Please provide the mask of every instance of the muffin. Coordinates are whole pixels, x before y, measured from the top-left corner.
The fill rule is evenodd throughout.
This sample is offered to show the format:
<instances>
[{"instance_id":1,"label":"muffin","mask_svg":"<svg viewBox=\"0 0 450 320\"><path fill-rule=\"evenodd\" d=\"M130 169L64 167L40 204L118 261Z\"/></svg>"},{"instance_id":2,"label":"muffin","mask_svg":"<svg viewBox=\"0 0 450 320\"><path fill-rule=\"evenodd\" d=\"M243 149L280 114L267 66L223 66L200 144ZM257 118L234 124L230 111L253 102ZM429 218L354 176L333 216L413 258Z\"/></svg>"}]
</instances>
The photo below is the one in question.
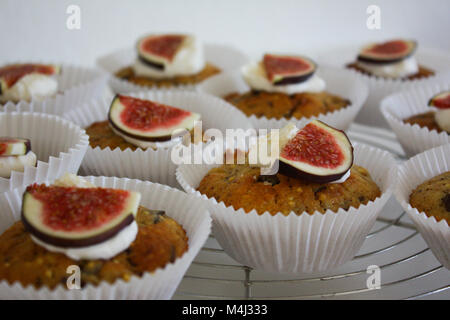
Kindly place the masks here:
<instances>
[{"instance_id":1,"label":"muffin","mask_svg":"<svg viewBox=\"0 0 450 320\"><path fill-rule=\"evenodd\" d=\"M450 134L450 91L446 91L437 94L430 99L427 106L434 107L432 111L416 114L410 117L405 119L404 122L412 125L416 124L421 127L425 127L430 130L435 130L439 133L442 132L446 132Z\"/></svg>"},{"instance_id":2,"label":"muffin","mask_svg":"<svg viewBox=\"0 0 450 320\"><path fill-rule=\"evenodd\" d=\"M195 194L208 202L215 227L215 236L219 243L230 256L241 263L267 272L299 273L323 271L336 267L350 260L360 248L380 211L390 196L390 190L395 174L395 161L388 153L358 144L354 150L345 133L318 121L314 120L301 129L289 125L279 131L279 151L271 154L267 162L251 155L254 150L261 150L262 136L248 151L245 164L182 165L177 168L177 179L186 192ZM272 147L272 138L268 138Z\"/></svg>"},{"instance_id":3,"label":"muffin","mask_svg":"<svg viewBox=\"0 0 450 320\"><path fill-rule=\"evenodd\" d=\"M409 198L409 201L412 207L415 208L420 212L424 212L429 217L434 216L437 222L443 219L450 225L450 171L447 171L428 180L416 187L412 192Z\"/></svg>"},{"instance_id":4,"label":"muffin","mask_svg":"<svg viewBox=\"0 0 450 320\"><path fill-rule=\"evenodd\" d=\"M347 99L325 91L326 82L315 73L317 66L313 61L306 57L265 54L262 61L249 64L242 68L243 77L251 89L250 91L241 93L237 92L232 92L224 96L224 99L232 104L249 116L272 118L279 119L283 118L287 119L296 118L294 119L308 118L347 107L351 102Z\"/></svg>"},{"instance_id":5,"label":"muffin","mask_svg":"<svg viewBox=\"0 0 450 320\"><path fill-rule=\"evenodd\" d=\"M380 111L401 144L407 156L410 156L441 145L450 143L450 109L445 108L445 97L448 93L448 81L434 81L433 83L420 85L413 90L398 92L387 97L382 101Z\"/></svg>"},{"instance_id":6,"label":"muffin","mask_svg":"<svg viewBox=\"0 0 450 320\"><path fill-rule=\"evenodd\" d=\"M449 226L450 218L450 144L447 144L430 149L411 158L400 167L397 186L395 194L398 201L407 213L431 250L439 262L448 269L450 269L450 230Z\"/></svg>"},{"instance_id":7,"label":"muffin","mask_svg":"<svg viewBox=\"0 0 450 320\"><path fill-rule=\"evenodd\" d=\"M176 34L154 34L145 36L138 40L137 45L137 58L133 65L122 68L115 73L116 77L144 87L155 87L162 88L173 87L196 84L216 74L220 73L220 69L212 64L204 61L203 46L199 40L192 35Z\"/></svg>"},{"instance_id":8,"label":"muffin","mask_svg":"<svg viewBox=\"0 0 450 320\"><path fill-rule=\"evenodd\" d=\"M91 177L83 178L72 175L67 175L52 184L40 185L34 184L26 188L19 188L0 195L2 214L0 218L0 259L2 263L0 274L0 299L96 299L170 299L191 263L208 237L212 224L205 206L198 200L180 191L161 185L143 181L110 177ZM79 211L73 217L67 213ZM35 200L45 205L36 205Z\"/></svg>"},{"instance_id":9,"label":"muffin","mask_svg":"<svg viewBox=\"0 0 450 320\"><path fill-rule=\"evenodd\" d=\"M88 137L82 129L74 124L57 116L39 113L17 112L0 113L0 192L27 185L33 181L57 178L63 172L77 172L79 168L88 146Z\"/></svg>"},{"instance_id":10,"label":"muffin","mask_svg":"<svg viewBox=\"0 0 450 320\"><path fill-rule=\"evenodd\" d=\"M368 45L361 49L357 57L357 61L347 64L347 68L352 69L367 75L389 79L416 80L429 77L435 75L434 71L424 66L418 64L414 55L417 47L417 41L397 39L381 43L373 43Z\"/></svg>"}]
</instances>

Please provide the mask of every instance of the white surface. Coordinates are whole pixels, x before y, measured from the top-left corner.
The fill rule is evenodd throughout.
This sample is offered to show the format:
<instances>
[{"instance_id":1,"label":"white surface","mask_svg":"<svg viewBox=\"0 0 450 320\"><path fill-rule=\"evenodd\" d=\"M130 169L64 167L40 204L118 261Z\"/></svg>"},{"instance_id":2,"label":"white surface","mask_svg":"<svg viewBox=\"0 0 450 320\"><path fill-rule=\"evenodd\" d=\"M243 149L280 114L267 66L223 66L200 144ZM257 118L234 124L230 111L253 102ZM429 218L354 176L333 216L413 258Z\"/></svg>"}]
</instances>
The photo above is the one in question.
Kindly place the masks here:
<instances>
[{"instance_id":1,"label":"white surface","mask_svg":"<svg viewBox=\"0 0 450 320\"><path fill-rule=\"evenodd\" d=\"M421 1L417 0L344 0L340 1L324 0L309 1L289 0L272 1L266 0L233 0L223 1L195 0L191 1L179 0L162 1L158 0L137 0L131 1L107 0L0 0L0 38L2 42L1 57L11 59L35 57L86 65L92 65L97 57L134 44L138 37L150 32L179 31L193 33L206 42L231 44L258 58L264 50L273 49L277 51L304 52L323 47L328 48L340 45L364 43L368 40L375 40L393 37L417 38L420 46L450 50L450 42L448 37L443 36L450 28L448 16L450 5L448 0ZM79 5L81 12L81 30L70 30L66 29L67 7L72 4ZM366 28L367 7L374 4L381 8L381 30L370 30Z\"/></svg>"}]
</instances>

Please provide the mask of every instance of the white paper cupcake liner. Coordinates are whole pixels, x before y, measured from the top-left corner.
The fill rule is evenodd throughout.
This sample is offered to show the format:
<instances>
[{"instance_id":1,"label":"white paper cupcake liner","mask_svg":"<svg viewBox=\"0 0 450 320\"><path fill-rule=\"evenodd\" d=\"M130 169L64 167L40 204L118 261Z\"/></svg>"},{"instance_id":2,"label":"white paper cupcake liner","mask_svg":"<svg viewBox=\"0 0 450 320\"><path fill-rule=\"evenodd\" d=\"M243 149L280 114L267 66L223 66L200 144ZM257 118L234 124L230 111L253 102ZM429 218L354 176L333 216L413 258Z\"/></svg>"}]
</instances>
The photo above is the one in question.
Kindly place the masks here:
<instances>
[{"instance_id":1,"label":"white paper cupcake liner","mask_svg":"<svg viewBox=\"0 0 450 320\"><path fill-rule=\"evenodd\" d=\"M348 210L341 209L337 212L328 211L324 214L317 212L310 214L304 213L299 216L292 212L287 217L278 212L274 217L267 212L259 216L254 209L247 214L243 209L235 209L231 206L227 207L223 202L218 203L214 198L208 198L195 190L202 179L215 165L181 165L177 170L177 179L186 192L194 194L207 201L213 220L213 228L215 237L226 252L233 258L244 265L270 272L295 273L307 273L327 270L343 264L351 259L361 247L382 208L390 197L395 180L396 170L396 163L392 156L387 152L364 145L357 144L354 151L355 163L364 167L370 172L372 178L380 188L382 192L381 196L365 205L361 205L358 209L352 207Z\"/></svg>"},{"instance_id":2,"label":"white paper cupcake liner","mask_svg":"<svg viewBox=\"0 0 450 320\"><path fill-rule=\"evenodd\" d=\"M420 212L409 204L409 198L412 191L420 184L440 174L450 170L450 144L437 147L426 151L413 157L403 164L399 169L399 177L395 192L396 198L412 220L435 256L447 269L450 269L450 228L446 220L442 219L441 221L437 222L435 217L428 217L424 212Z\"/></svg>"},{"instance_id":3,"label":"white paper cupcake liner","mask_svg":"<svg viewBox=\"0 0 450 320\"><path fill-rule=\"evenodd\" d=\"M25 167L24 172L12 171L10 179L0 177L0 193L9 190L35 182L43 181L49 179L55 179L66 172L77 173L88 146L88 137L83 129L72 123L55 115L50 115L35 113L21 113L13 112L9 113L0 113L0 136L20 137L31 139L31 149L37 156L38 162L36 167Z\"/></svg>"},{"instance_id":4,"label":"white paper cupcake liner","mask_svg":"<svg viewBox=\"0 0 450 320\"><path fill-rule=\"evenodd\" d=\"M171 148L164 149L160 148L156 150L149 148L145 150L139 148L134 151L127 149L123 151L118 148L112 150L108 147L104 149L89 147L82 165L83 174L134 178L156 182L171 186L178 187L175 175L176 165L171 159ZM227 129L239 128L251 130L252 126L243 113L217 98L192 92L168 91L148 91L130 95L140 98L152 100L202 114L202 129L215 128L223 132ZM66 118L84 128L97 121L103 121L107 119L107 115L113 96L109 96L103 99L94 101L65 115Z\"/></svg>"},{"instance_id":5,"label":"white paper cupcake liner","mask_svg":"<svg viewBox=\"0 0 450 320\"><path fill-rule=\"evenodd\" d=\"M419 64L435 71L435 76L421 79L403 81L398 79L388 79L366 75L358 71L351 69L348 70L356 77L358 81L363 82L369 87L369 95L366 102L356 118L356 122L374 126L378 126L387 128L389 127L379 110L381 101L385 97L395 92L409 90L416 90L425 85L450 78L450 54L438 50L419 47L416 54L416 58ZM320 56L319 61L327 65L344 68L346 64L350 63L355 61L359 48L355 46L353 47L340 48L335 50L326 50L327 53Z\"/></svg>"},{"instance_id":6,"label":"white paper cupcake liner","mask_svg":"<svg viewBox=\"0 0 450 320\"><path fill-rule=\"evenodd\" d=\"M14 102L8 102L2 106L0 104L0 111L4 111L9 112L13 111L26 112L37 112L50 114L61 115L70 111L88 101L102 96L106 87L107 79L107 74L99 70L62 64L61 67L62 73L56 76L58 83L58 92L55 96L47 98L41 101L33 101L29 102L25 101Z\"/></svg>"},{"instance_id":7,"label":"white paper cupcake liner","mask_svg":"<svg viewBox=\"0 0 450 320\"><path fill-rule=\"evenodd\" d=\"M407 155L411 156L437 146L450 143L450 135L445 132L438 133L435 129L430 131L427 127L421 127L416 124L412 125L403 122L403 120L414 115L430 111L436 111L437 109L428 106L429 99L433 96L443 91L449 90L450 86L450 80L445 83L431 83L419 87L415 89L390 95L381 101L381 112L388 123L396 135L404 150Z\"/></svg>"},{"instance_id":8,"label":"white paper cupcake liner","mask_svg":"<svg viewBox=\"0 0 450 320\"><path fill-rule=\"evenodd\" d=\"M307 118L297 119L293 118L289 119L279 119L253 116L248 117L256 129L276 129L281 128L289 122L294 122L298 127L302 127L314 119L318 119L332 126L345 131L348 128L366 100L368 93L366 85L356 79L350 72L336 68L326 67L320 67L317 74L326 81L326 91L350 100L352 104L345 108L324 114ZM248 92L250 88L243 78L240 70L235 70L231 72L217 75L206 80L198 86L197 90L203 93L207 93L222 98L226 95L233 92L239 92L241 93Z\"/></svg>"},{"instance_id":9,"label":"white paper cupcake liner","mask_svg":"<svg viewBox=\"0 0 450 320\"><path fill-rule=\"evenodd\" d=\"M136 58L136 50L134 47L120 50L102 57L97 60L97 64L111 75L109 82L109 84L115 93L128 93L148 90L153 88L150 87L138 85L114 76L115 73L120 69L132 65ZM215 44L204 44L205 56L205 60L221 69L223 71L235 69L245 64L248 60L248 58L245 54L230 46ZM172 89L195 90L196 85L184 85L171 88Z\"/></svg>"},{"instance_id":10,"label":"white paper cupcake liner","mask_svg":"<svg viewBox=\"0 0 450 320\"><path fill-rule=\"evenodd\" d=\"M89 285L79 290L69 290L61 285L52 290L48 288L42 288L38 290L31 286L24 287L18 282L10 284L5 281L0 281L0 299L7 299L137 299L170 299L178 286L189 266L207 239L211 228L211 220L205 205L197 198L166 186L143 181L111 177L87 177L87 180L100 187L105 187L132 190L141 192L142 196L141 204L149 209L164 210L166 214L180 223L187 233L189 247L182 257L176 259L174 263L167 264L164 268L160 268L151 273L146 273L141 277L134 276L127 282L119 280L111 284L106 281L97 286ZM20 220L22 196L24 187L0 194L0 206L2 210L0 217L0 235L16 221Z\"/></svg>"}]
</instances>

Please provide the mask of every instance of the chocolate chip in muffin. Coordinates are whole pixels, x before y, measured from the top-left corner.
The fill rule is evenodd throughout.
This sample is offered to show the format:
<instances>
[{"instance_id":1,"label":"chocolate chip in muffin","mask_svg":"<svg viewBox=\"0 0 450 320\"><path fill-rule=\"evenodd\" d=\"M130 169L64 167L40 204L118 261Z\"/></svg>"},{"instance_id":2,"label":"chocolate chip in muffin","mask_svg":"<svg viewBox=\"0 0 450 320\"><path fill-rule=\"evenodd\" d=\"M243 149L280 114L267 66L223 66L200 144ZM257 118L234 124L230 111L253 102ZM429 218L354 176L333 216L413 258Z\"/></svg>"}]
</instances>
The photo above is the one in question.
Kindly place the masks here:
<instances>
[{"instance_id":1,"label":"chocolate chip in muffin","mask_svg":"<svg viewBox=\"0 0 450 320\"><path fill-rule=\"evenodd\" d=\"M442 199L444 206L447 212L450 212L450 195L448 192Z\"/></svg>"},{"instance_id":2,"label":"chocolate chip in muffin","mask_svg":"<svg viewBox=\"0 0 450 320\"><path fill-rule=\"evenodd\" d=\"M274 175L259 175L257 179L258 182L269 183L273 186L278 184L281 182L276 174Z\"/></svg>"}]
</instances>

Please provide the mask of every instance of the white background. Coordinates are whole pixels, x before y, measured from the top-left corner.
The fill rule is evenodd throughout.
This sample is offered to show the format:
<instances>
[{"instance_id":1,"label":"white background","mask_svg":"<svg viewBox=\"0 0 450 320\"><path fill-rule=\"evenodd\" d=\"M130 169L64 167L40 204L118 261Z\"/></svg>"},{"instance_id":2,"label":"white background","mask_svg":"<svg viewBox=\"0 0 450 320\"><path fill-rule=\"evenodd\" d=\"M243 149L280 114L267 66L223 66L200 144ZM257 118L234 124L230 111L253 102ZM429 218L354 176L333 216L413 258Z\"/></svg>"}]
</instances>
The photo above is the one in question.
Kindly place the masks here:
<instances>
[{"instance_id":1,"label":"white background","mask_svg":"<svg viewBox=\"0 0 450 320\"><path fill-rule=\"evenodd\" d=\"M38 59L87 65L93 65L97 57L123 47L132 46L138 37L148 32L187 32L194 33L206 42L224 43L236 46L251 56L258 56L266 51L279 51L307 53L318 49L329 50L335 46L351 44L357 47L371 40L395 37L416 38L422 47L434 47L450 52L450 0L444 0L394 0L342 0L338 1L326 0L307 1L303 0L225 0L133 0L129 1L107 0L0 0L0 60ZM67 8L71 3L81 7L81 30L70 30L66 29ZM371 3L381 7L381 30L368 30L366 26L367 15L366 10Z\"/></svg>"}]
</instances>

